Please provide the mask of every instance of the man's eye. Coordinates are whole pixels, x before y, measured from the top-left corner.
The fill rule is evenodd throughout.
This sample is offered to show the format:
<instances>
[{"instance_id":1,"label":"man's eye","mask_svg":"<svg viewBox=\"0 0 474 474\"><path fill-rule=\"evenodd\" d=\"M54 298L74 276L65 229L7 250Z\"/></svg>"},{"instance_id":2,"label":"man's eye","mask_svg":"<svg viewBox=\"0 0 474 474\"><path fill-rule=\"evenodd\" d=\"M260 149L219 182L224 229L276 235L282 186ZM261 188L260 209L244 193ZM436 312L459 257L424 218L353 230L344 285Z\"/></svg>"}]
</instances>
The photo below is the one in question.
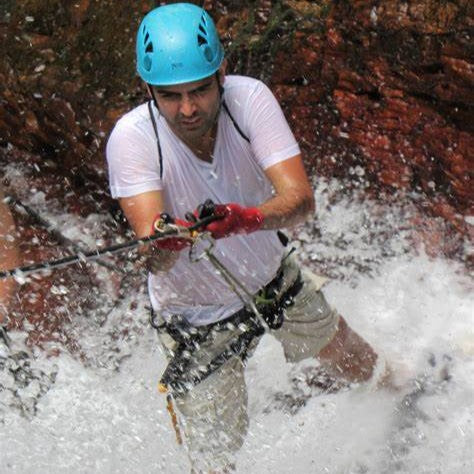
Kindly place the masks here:
<instances>
[{"instance_id":1,"label":"man's eye","mask_svg":"<svg viewBox=\"0 0 474 474\"><path fill-rule=\"evenodd\" d=\"M205 88L199 89L195 91L194 92L195 95L202 95L206 94L209 90L210 89L207 85Z\"/></svg>"},{"instance_id":2,"label":"man's eye","mask_svg":"<svg viewBox=\"0 0 474 474\"><path fill-rule=\"evenodd\" d=\"M175 94L172 94L163 93L159 94L163 99L170 100L174 100L178 99L179 96Z\"/></svg>"}]
</instances>

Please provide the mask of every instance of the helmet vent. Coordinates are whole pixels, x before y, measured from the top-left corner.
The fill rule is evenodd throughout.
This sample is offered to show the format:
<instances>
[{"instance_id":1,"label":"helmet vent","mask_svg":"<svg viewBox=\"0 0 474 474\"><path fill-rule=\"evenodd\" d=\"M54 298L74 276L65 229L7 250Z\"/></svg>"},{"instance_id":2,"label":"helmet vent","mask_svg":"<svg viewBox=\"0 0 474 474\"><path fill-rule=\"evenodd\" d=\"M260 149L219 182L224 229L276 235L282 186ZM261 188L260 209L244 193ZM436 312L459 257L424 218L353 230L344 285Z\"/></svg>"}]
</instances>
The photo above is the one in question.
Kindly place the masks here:
<instances>
[{"instance_id":1,"label":"helmet vent","mask_svg":"<svg viewBox=\"0 0 474 474\"><path fill-rule=\"evenodd\" d=\"M153 44L150 38L150 35L145 26L144 26L142 31L143 37L143 44L145 47L145 55L143 58L143 62L142 64L145 70L149 72L151 70L152 66L152 55L149 53L153 53Z\"/></svg>"},{"instance_id":2,"label":"helmet vent","mask_svg":"<svg viewBox=\"0 0 474 474\"><path fill-rule=\"evenodd\" d=\"M151 70L152 66L152 61L150 57L151 56L145 56L143 62L143 66L145 70L149 72Z\"/></svg>"},{"instance_id":3,"label":"helmet vent","mask_svg":"<svg viewBox=\"0 0 474 474\"><path fill-rule=\"evenodd\" d=\"M198 45L201 46L204 44L208 45L208 42L206 38L200 34L198 34Z\"/></svg>"},{"instance_id":4,"label":"helmet vent","mask_svg":"<svg viewBox=\"0 0 474 474\"><path fill-rule=\"evenodd\" d=\"M181 3L175 2L147 2L158 4L167 4L164 8L159 7L155 8L144 17L137 32L135 48L136 56L136 69L139 75L146 83L157 85L182 84L195 81L211 75L217 71L224 59L224 50L220 41L218 32L211 16L204 10L197 6L198 2Z\"/></svg>"},{"instance_id":5,"label":"helmet vent","mask_svg":"<svg viewBox=\"0 0 474 474\"><path fill-rule=\"evenodd\" d=\"M197 35L198 43L199 46L206 45L210 44L207 38L208 35L206 18L204 14L201 16L201 20L198 29L199 30Z\"/></svg>"}]
</instances>

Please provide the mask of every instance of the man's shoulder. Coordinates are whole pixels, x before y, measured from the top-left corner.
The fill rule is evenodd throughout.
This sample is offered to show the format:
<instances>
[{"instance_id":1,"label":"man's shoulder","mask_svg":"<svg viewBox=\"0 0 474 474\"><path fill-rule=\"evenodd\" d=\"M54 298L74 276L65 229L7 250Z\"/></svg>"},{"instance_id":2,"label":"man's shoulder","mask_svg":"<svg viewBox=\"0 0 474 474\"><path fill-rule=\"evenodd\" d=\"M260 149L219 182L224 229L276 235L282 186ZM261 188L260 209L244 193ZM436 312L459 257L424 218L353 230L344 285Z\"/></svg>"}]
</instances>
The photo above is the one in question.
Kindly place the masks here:
<instances>
[{"instance_id":1,"label":"man's shoulder","mask_svg":"<svg viewBox=\"0 0 474 474\"><path fill-rule=\"evenodd\" d=\"M149 114L148 110L147 103L139 105L122 115L117 121L114 128L115 130L137 128L141 128L142 125L148 123L149 119Z\"/></svg>"},{"instance_id":2,"label":"man's shoulder","mask_svg":"<svg viewBox=\"0 0 474 474\"><path fill-rule=\"evenodd\" d=\"M258 88L263 86L262 81L248 76L234 75L227 75L225 79L224 88L226 93L233 94L231 93L240 94L250 94Z\"/></svg>"}]
</instances>

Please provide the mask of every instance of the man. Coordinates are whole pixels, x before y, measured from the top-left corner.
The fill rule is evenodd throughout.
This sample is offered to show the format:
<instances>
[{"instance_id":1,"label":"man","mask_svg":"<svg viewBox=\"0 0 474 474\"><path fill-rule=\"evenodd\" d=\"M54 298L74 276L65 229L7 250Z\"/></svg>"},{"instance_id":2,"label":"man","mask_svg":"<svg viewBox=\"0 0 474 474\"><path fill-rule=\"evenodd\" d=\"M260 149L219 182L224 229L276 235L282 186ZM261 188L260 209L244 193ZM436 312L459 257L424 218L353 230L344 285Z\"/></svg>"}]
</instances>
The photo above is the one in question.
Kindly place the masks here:
<instances>
[{"instance_id":1,"label":"man","mask_svg":"<svg viewBox=\"0 0 474 474\"><path fill-rule=\"evenodd\" d=\"M9 209L5 201L5 197L0 187L0 270L4 270L15 267L19 262L18 252L15 244L13 235L15 228L13 219ZM11 278L6 279L0 279L0 328L6 328L10 302L15 288L15 281Z\"/></svg>"},{"instance_id":2,"label":"man","mask_svg":"<svg viewBox=\"0 0 474 474\"><path fill-rule=\"evenodd\" d=\"M162 221L156 218L163 212L180 219L210 198L216 205L213 212L221 218L206 227L216 240L215 255L254 295L268 295L269 286L276 287L271 300L285 316L270 330L281 342L288 360L295 361L317 356L324 369L351 382L366 381L371 377L377 357L369 345L350 329L342 317L328 306L320 289L320 279L305 269L302 274L275 231L302 223L314 210L313 193L303 166L300 150L275 98L264 84L252 78L226 75L226 61L213 21L205 11L195 5L180 3L157 8L144 17L137 35L137 70L147 87L151 100L128 113L118 121L106 145L112 196L117 198L137 237L149 236ZM248 316L242 302L222 276L207 260L191 263L188 254L188 242L176 238L157 242L150 250L149 295L155 312L169 330L161 339L169 354L173 354L178 341L173 327L184 321L200 338L193 351L189 367L201 367L224 351ZM232 467L234 453L241 447L247 429L246 394L242 357L231 357L210 375L175 399L182 417L191 460L197 471L225 472ZM256 345L253 340L246 354Z\"/></svg>"}]
</instances>

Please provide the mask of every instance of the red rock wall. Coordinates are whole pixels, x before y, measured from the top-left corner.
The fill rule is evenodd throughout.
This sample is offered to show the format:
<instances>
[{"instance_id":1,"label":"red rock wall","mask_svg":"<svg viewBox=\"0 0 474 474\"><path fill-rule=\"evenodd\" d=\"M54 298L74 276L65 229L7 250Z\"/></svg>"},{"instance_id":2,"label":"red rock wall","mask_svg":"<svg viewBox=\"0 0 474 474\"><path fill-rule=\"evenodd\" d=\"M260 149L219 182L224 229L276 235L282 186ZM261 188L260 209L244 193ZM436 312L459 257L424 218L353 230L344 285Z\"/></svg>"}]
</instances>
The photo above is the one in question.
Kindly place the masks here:
<instances>
[{"instance_id":1,"label":"red rock wall","mask_svg":"<svg viewBox=\"0 0 474 474\"><path fill-rule=\"evenodd\" d=\"M255 75L269 81L279 97L305 152L306 160L316 175L353 177L376 190L415 190L426 196L431 211L447 218L463 233L466 227L457 215L472 212L473 94L474 73L472 40L473 26L473 3L468 0L445 1L423 0L405 2L401 0L367 1L232 1L206 0L204 4L215 17L236 71ZM0 112L0 131L4 162L10 159L6 143L41 156L44 164L37 173L69 176L68 187L80 195L85 185L99 194L96 202L108 202L102 192L106 187L103 148L105 139L118 116L144 98L143 89L134 73L134 37L139 18L157 2L114 2L110 0L24 0L0 6L0 31L1 43L0 86L2 101Z\"/></svg>"},{"instance_id":2,"label":"red rock wall","mask_svg":"<svg viewBox=\"0 0 474 474\"><path fill-rule=\"evenodd\" d=\"M472 214L473 192L472 176L474 145L474 52L472 40L474 3L464 0L454 2L428 1L406 2L393 1L284 2L293 12L297 24L292 42L282 42L282 47L277 51L270 80L288 114L314 173L329 176L363 176L377 190L394 190L417 191L426 197L427 205L433 213L448 219L461 232L466 232L466 226L458 214ZM229 30L229 17L221 20L223 32ZM242 15L236 11L236 23ZM271 17L269 8L265 16Z\"/></svg>"}]
</instances>

